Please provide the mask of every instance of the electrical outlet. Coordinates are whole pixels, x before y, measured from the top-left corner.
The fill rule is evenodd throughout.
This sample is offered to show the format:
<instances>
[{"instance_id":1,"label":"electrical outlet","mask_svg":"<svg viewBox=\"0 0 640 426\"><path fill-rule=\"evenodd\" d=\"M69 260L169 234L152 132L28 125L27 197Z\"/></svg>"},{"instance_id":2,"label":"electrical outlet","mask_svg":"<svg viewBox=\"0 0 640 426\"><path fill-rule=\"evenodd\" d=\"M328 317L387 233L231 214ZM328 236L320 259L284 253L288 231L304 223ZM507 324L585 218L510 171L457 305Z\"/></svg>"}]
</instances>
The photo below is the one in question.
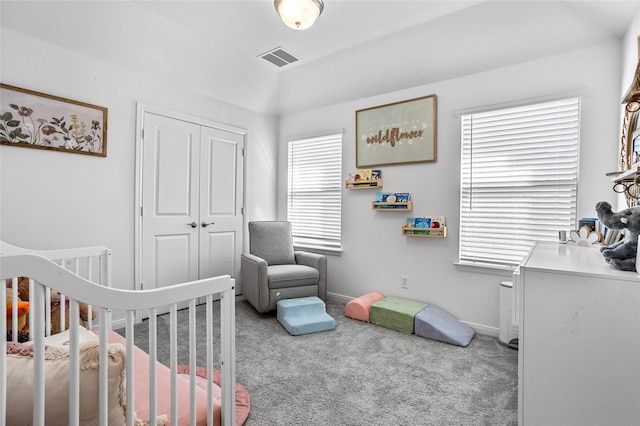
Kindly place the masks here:
<instances>
[{"instance_id":1,"label":"electrical outlet","mask_svg":"<svg viewBox=\"0 0 640 426\"><path fill-rule=\"evenodd\" d=\"M408 289L408 276L404 275L402 275L401 278L401 288Z\"/></svg>"}]
</instances>

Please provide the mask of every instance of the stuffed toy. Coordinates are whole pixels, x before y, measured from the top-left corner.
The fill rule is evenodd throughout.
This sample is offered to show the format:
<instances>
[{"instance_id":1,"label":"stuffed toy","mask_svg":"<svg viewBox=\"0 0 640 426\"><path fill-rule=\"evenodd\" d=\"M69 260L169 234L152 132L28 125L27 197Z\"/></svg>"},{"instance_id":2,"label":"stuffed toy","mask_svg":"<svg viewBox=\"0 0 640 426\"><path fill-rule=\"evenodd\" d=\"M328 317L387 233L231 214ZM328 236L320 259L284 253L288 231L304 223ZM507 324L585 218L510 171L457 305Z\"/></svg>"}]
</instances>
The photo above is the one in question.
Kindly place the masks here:
<instances>
[{"instance_id":1,"label":"stuffed toy","mask_svg":"<svg viewBox=\"0 0 640 426\"><path fill-rule=\"evenodd\" d=\"M18 297L17 301L18 319L17 329L19 334L18 337L18 342L23 342L28 339L27 326L27 315L29 311L29 302L23 301ZM13 292L11 288L6 288L6 318L7 340L8 341L12 340L13 324Z\"/></svg>"},{"instance_id":2,"label":"stuffed toy","mask_svg":"<svg viewBox=\"0 0 640 426\"><path fill-rule=\"evenodd\" d=\"M60 295L56 290L51 290L51 334L57 334L64 330L61 330L61 309L60 305L61 301ZM93 319L95 319L97 315L96 309L92 307L91 311L89 311L89 306L85 303L79 303L80 323L83 327L89 319L89 315ZM19 277L18 282L18 290L19 298L23 300L29 300L29 279L25 277ZM69 327L70 321L69 300L65 298L65 331Z\"/></svg>"},{"instance_id":3,"label":"stuffed toy","mask_svg":"<svg viewBox=\"0 0 640 426\"><path fill-rule=\"evenodd\" d=\"M596 211L599 219L607 228L615 230L624 230L624 239L616 243L609 246L605 246L600 249L605 261L611 266L616 269L627 271L636 271L636 260L638 244L638 238L640 234L640 208L630 208L617 212L613 212L611 206L608 202L600 201L596 206Z\"/></svg>"}]
</instances>

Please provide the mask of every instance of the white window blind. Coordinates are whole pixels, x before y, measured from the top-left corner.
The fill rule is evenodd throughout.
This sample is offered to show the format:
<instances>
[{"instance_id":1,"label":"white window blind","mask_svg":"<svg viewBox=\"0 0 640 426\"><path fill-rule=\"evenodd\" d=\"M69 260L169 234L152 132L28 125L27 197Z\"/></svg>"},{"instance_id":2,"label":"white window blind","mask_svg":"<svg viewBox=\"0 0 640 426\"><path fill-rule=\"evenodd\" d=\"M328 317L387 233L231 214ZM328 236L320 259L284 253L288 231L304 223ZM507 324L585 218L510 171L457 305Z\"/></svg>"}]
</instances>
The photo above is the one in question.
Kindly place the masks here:
<instances>
[{"instance_id":1,"label":"white window blind","mask_svg":"<svg viewBox=\"0 0 640 426\"><path fill-rule=\"evenodd\" d=\"M502 266L513 266L519 264L535 241L558 241L558 231L575 229L576 220L580 99L565 100L467 115L462 116L461 195L461 214L459 256L460 262L472 262Z\"/></svg>"},{"instance_id":2,"label":"white window blind","mask_svg":"<svg viewBox=\"0 0 640 426\"><path fill-rule=\"evenodd\" d=\"M295 247L329 251L339 251L341 247L341 213L342 133L288 142L288 221L292 223L292 230Z\"/></svg>"}]
</instances>

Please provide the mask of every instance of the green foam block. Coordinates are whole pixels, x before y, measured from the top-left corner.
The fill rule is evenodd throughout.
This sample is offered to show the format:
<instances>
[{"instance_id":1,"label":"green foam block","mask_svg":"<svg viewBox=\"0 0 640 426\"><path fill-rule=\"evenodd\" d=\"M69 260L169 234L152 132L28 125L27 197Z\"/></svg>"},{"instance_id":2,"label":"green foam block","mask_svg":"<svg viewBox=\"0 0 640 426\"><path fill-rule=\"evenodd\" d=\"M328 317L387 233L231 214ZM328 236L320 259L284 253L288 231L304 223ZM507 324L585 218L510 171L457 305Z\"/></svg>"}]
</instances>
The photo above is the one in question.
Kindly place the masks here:
<instances>
[{"instance_id":1,"label":"green foam block","mask_svg":"<svg viewBox=\"0 0 640 426\"><path fill-rule=\"evenodd\" d=\"M387 297L371 305L370 314L370 320L373 324L409 334L414 333L414 318L418 313L429 305L426 303L398 297Z\"/></svg>"}]
</instances>

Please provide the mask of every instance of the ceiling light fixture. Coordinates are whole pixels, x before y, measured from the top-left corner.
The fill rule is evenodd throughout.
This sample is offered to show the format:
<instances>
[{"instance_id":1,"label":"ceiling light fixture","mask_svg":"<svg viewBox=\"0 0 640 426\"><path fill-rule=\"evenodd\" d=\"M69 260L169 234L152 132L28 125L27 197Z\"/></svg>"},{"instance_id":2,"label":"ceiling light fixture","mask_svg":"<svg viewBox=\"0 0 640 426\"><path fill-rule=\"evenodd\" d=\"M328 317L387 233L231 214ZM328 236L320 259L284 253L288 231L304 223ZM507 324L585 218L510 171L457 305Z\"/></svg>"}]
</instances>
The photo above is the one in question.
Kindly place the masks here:
<instances>
[{"instance_id":1,"label":"ceiling light fixture","mask_svg":"<svg viewBox=\"0 0 640 426\"><path fill-rule=\"evenodd\" d=\"M310 28L323 11L324 5L322 0L275 0L274 5L283 22L291 28L300 30Z\"/></svg>"}]
</instances>

